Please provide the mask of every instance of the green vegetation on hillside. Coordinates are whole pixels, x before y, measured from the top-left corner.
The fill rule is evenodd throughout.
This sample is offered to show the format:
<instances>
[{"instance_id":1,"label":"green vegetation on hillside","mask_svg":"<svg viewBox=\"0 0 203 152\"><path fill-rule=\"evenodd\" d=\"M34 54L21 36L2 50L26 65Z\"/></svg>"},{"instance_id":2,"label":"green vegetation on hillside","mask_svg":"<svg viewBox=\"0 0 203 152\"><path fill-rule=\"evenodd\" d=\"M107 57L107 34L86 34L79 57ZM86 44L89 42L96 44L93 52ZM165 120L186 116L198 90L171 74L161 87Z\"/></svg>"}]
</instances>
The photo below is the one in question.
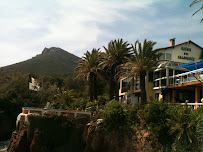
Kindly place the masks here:
<instances>
[{"instance_id":1,"label":"green vegetation on hillside","mask_svg":"<svg viewBox=\"0 0 203 152\"><path fill-rule=\"evenodd\" d=\"M129 140L135 144L141 140L145 140L142 151L148 150L146 149L150 147L150 151L178 152L197 152L202 151L203 145L203 110L203 106L194 111L190 108L188 106L184 106L172 103L166 103L158 101L153 101L143 106L136 104L133 106L122 105L116 101L113 101L107 105L105 109L100 111L100 115L103 120L95 129L94 131L103 128L104 135L106 131L107 132L117 132L120 130L121 132L125 130L125 134L130 133L132 139ZM135 130L140 130L140 133L145 132L149 134L146 138L143 134L142 137L137 136L133 137L131 135L136 135ZM143 146L141 144L136 146Z\"/></svg>"},{"instance_id":2,"label":"green vegetation on hillside","mask_svg":"<svg viewBox=\"0 0 203 152\"><path fill-rule=\"evenodd\" d=\"M42 53L42 54L36 56L31 59L18 63L1 68L2 69L7 73L11 73L15 71L17 71L25 73L32 73L44 75L61 75L73 73L74 70L77 65L77 62L80 58L63 50L59 48L51 47L53 48L47 49L46 47Z\"/></svg>"}]
</instances>

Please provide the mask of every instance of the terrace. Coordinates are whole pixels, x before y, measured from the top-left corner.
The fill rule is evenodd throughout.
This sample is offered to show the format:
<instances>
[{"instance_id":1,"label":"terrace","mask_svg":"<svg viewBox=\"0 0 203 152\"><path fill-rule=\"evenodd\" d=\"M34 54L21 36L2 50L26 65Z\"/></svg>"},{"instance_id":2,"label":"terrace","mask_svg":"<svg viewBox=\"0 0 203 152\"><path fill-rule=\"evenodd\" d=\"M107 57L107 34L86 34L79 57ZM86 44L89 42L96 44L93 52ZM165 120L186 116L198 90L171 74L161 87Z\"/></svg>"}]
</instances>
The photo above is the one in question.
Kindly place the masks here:
<instances>
[{"instance_id":1,"label":"terrace","mask_svg":"<svg viewBox=\"0 0 203 152\"><path fill-rule=\"evenodd\" d=\"M201 85L203 81L203 68L195 70L187 72L186 72L179 74L171 76L166 77L166 76L159 78L155 79L154 82L155 84L154 89L163 88L165 88L169 86L179 85L180 86L184 86L193 84L197 84ZM168 81L168 86L167 84ZM192 82L194 83L191 83Z\"/></svg>"}]
</instances>

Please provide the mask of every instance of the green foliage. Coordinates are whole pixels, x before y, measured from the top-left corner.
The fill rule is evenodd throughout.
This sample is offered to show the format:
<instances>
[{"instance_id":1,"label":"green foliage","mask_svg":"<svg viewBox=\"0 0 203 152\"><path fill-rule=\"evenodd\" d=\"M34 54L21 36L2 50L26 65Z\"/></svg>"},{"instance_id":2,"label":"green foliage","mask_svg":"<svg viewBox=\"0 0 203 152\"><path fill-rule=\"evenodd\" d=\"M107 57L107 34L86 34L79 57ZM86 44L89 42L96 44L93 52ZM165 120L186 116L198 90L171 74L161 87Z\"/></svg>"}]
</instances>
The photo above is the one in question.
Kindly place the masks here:
<instances>
[{"instance_id":1,"label":"green foliage","mask_svg":"<svg viewBox=\"0 0 203 152\"><path fill-rule=\"evenodd\" d=\"M130 126L139 126L140 124L140 120L139 115L142 110L142 107L140 103L137 103L132 106L128 106L127 109L127 121Z\"/></svg>"},{"instance_id":2,"label":"green foliage","mask_svg":"<svg viewBox=\"0 0 203 152\"><path fill-rule=\"evenodd\" d=\"M102 96L98 96L98 104L101 105L105 105L108 100L108 97Z\"/></svg>"},{"instance_id":3,"label":"green foliage","mask_svg":"<svg viewBox=\"0 0 203 152\"><path fill-rule=\"evenodd\" d=\"M147 72L151 70L158 61L159 56L160 58L161 53L159 53L155 50L153 50L153 46L157 43L150 40L145 39L143 43L139 42L139 40L136 41L134 45L131 46L134 53L129 59L128 57L128 62L126 62L124 68L123 66L123 70L126 74L126 72L131 76L136 74L139 76L140 80L141 98L142 105L143 103L144 105L147 101L147 98L145 86L145 78L147 74Z\"/></svg>"},{"instance_id":4,"label":"green foliage","mask_svg":"<svg viewBox=\"0 0 203 152\"><path fill-rule=\"evenodd\" d=\"M167 119L171 119L171 109L175 108L176 105L172 105L161 101L152 101L147 104L144 109L143 114L146 121L147 127L148 127L150 131L154 132L153 133L157 138L159 142L163 147L166 150L170 150L171 145L173 141L173 137L172 136L168 134L169 129L170 129L167 125Z\"/></svg>"},{"instance_id":5,"label":"green foliage","mask_svg":"<svg viewBox=\"0 0 203 152\"><path fill-rule=\"evenodd\" d=\"M87 102L86 107L86 108L91 107L95 104L92 102Z\"/></svg>"},{"instance_id":6,"label":"green foliage","mask_svg":"<svg viewBox=\"0 0 203 152\"><path fill-rule=\"evenodd\" d=\"M1 112L0 117L0 121L5 120L12 120L12 129L11 131L15 129L15 124L17 116L22 111L22 107L37 107L44 108L47 102L51 103L52 108L61 109L85 109L87 101L82 98L86 97L85 93L85 84L83 80L75 79L75 75L61 76L41 76L34 74L24 74L17 72L7 75L5 75L0 72L0 110ZM29 77L33 77L37 79L41 86L41 90L37 92L28 89ZM74 85L69 82L74 82ZM11 132L7 135L10 136Z\"/></svg>"},{"instance_id":7,"label":"green foliage","mask_svg":"<svg viewBox=\"0 0 203 152\"><path fill-rule=\"evenodd\" d=\"M126 113L122 105L118 101L114 100L110 102L104 110L103 112L102 110L102 116L105 127L110 130L114 129L118 129L118 128L123 126L126 125L127 120L126 117Z\"/></svg>"},{"instance_id":8,"label":"green foliage","mask_svg":"<svg viewBox=\"0 0 203 152\"><path fill-rule=\"evenodd\" d=\"M203 151L203 113L201 113L199 119L197 126L197 133L198 143L199 141L198 145L200 149L200 151Z\"/></svg>"},{"instance_id":9,"label":"green foliage","mask_svg":"<svg viewBox=\"0 0 203 152\"><path fill-rule=\"evenodd\" d=\"M167 120L167 123L170 128L169 133L170 134L175 136L175 141L172 146L173 147L173 151L182 151L187 152L194 151L198 151L199 146L198 148L197 129L197 125L200 118L197 114L193 113L192 109L190 108L186 105L185 107L181 106L178 108L171 109L171 118Z\"/></svg>"},{"instance_id":10,"label":"green foliage","mask_svg":"<svg viewBox=\"0 0 203 152\"><path fill-rule=\"evenodd\" d=\"M87 101L89 100L82 98L77 100L71 104L71 109L80 110L85 110L86 108L86 104L89 102Z\"/></svg>"},{"instance_id":11,"label":"green foliage","mask_svg":"<svg viewBox=\"0 0 203 152\"><path fill-rule=\"evenodd\" d=\"M100 64L100 65L104 72L105 71L104 77L109 83L109 97L111 101L114 97L115 94L116 100L118 100L119 96L119 88L118 84L120 76L121 76L120 73L121 65L125 63L126 63L128 57L129 58L131 55L131 47L130 49L129 44L127 41L123 41L123 39L119 39L117 40L112 40L109 42L107 47L104 47L105 51L106 52L102 54L102 60Z\"/></svg>"},{"instance_id":12,"label":"green foliage","mask_svg":"<svg viewBox=\"0 0 203 152\"><path fill-rule=\"evenodd\" d=\"M97 78L99 74L100 69L99 64L101 59L100 56L101 54L99 49L92 49L92 51L91 52L87 51L84 55L83 58L78 61L78 65L75 69L78 75L78 77L83 77L87 79L89 83L89 92L90 100L92 101L93 99L97 100Z\"/></svg>"},{"instance_id":13,"label":"green foliage","mask_svg":"<svg viewBox=\"0 0 203 152\"><path fill-rule=\"evenodd\" d=\"M151 102L145 106L143 113L146 123L146 125L153 134L154 134L161 146L164 151L174 151L181 152L198 151L200 150L202 143L201 138L202 140L202 128L201 119L200 115L202 115L202 108L198 108L200 109L194 111L186 105L187 106L177 105L179 104L166 103L158 101L153 101L155 102ZM152 142L155 139L151 139Z\"/></svg>"}]
</instances>

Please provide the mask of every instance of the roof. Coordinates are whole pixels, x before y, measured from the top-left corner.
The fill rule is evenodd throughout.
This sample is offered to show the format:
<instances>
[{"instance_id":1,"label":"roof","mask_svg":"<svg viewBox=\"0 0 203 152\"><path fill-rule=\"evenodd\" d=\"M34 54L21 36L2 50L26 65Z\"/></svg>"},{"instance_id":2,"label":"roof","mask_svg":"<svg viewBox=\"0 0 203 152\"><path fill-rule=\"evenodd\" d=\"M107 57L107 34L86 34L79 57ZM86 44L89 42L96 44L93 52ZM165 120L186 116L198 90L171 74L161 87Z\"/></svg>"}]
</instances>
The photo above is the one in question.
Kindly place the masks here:
<instances>
[{"instance_id":1,"label":"roof","mask_svg":"<svg viewBox=\"0 0 203 152\"><path fill-rule=\"evenodd\" d=\"M190 70L194 70L198 69L203 68L203 59L195 61L194 61L180 65L175 68L185 68Z\"/></svg>"},{"instance_id":2,"label":"roof","mask_svg":"<svg viewBox=\"0 0 203 152\"><path fill-rule=\"evenodd\" d=\"M160 50L164 49L173 48L173 47L181 45L187 43L192 43L197 46L201 48L202 50L203 48L202 47L190 40L187 41L179 44L177 44L175 45L162 48L154 49L156 50Z\"/></svg>"},{"instance_id":3,"label":"roof","mask_svg":"<svg viewBox=\"0 0 203 152\"><path fill-rule=\"evenodd\" d=\"M155 71L157 71L161 70L166 69L167 66L169 69L174 69L178 66L182 65L182 63L173 61L161 61L157 63Z\"/></svg>"}]
</instances>

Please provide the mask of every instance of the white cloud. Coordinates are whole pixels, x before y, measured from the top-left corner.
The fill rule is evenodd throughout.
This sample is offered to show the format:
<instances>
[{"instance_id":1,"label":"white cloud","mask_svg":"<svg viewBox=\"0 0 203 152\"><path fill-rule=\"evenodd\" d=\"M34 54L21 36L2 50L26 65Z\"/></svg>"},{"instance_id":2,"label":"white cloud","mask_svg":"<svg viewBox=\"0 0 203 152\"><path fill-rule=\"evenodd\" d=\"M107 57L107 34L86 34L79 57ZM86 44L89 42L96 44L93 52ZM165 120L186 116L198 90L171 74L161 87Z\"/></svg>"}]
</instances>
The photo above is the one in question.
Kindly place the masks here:
<instances>
[{"instance_id":1,"label":"white cloud","mask_svg":"<svg viewBox=\"0 0 203 152\"><path fill-rule=\"evenodd\" d=\"M188 25L184 25L184 19L176 16L159 20L157 16L165 12L159 12L156 5L152 5L155 3L158 4L162 0L91 0L42 0L29 1L27 0L21 0L21 4L16 0L7 0L0 3L1 10L0 11L0 49L3 56L1 54L0 67L28 59L35 55L40 53L44 47L51 47L53 46L60 47L79 56L83 55L86 50L90 50L94 47L98 48L108 44L106 43L112 39L121 38L132 42L137 39L141 39L153 36L160 40L163 36L168 34L167 29L173 30L175 34L180 34L184 32L184 28L190 32L194 32ZM200 27L195 25L195 27L199 27L195 31L198 31ZM155 34L155 32L159 32L161 34ZM168 0L163 3L166 3L171 0ZM127 27L120 27L123 25ZM179 26L181 24L184 26Z\"/></svg>"},{"instance_id":2,"label":"white cloud","mask_svg":"<svg viewBox=\"0 0 203 152\"><path fill-rule=\"evenodd\" d=\"M27 51L27 49L23 47L18 47L20 46L13 45L9 43L2 43L0 44L1 56L1 65L6 65L13 63L20 62L18 61L23 61L27 59L27 57L31 57L36 55L36 52L31 51Z\"/></svg>"}]
</instances>

